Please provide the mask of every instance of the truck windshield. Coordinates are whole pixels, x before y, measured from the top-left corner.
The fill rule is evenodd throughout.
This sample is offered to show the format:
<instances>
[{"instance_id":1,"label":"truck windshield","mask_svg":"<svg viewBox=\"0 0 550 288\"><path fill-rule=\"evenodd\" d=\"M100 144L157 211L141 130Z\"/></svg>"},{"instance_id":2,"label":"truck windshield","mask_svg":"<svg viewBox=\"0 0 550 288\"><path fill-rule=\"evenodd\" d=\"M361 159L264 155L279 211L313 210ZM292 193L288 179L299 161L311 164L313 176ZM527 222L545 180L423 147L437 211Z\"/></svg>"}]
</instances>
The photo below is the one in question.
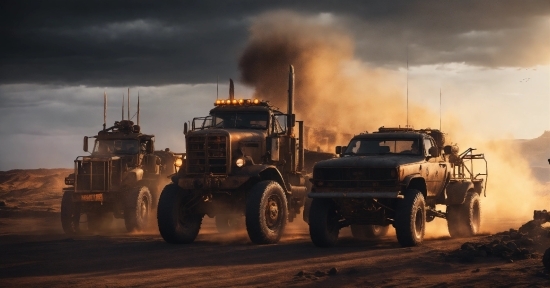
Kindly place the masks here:
<instances>
[{"instance_id":1,"label":"truck windshield","mask_svg":"<svg viewBox=\"0 0 550 288\"><path fill-rule=\"evenodd\" d=\"M344 155L371 155L394 154L398 154L421 155L421 149L419 149L419 139L352 139L346 149Z\"/></svg>"},{"instance_id":2,"label":"truck windshield","mask_svg":"<svg viewBox=\"0 0 550 288\"><path fill-rule=\"evenodd\" d=\"M122 155L137 154L139 151L139 141L131 139L118 140L114 140L110 139L108 140L96 140L94 147L93 154L109 154Z\"/></svg>"},{"instance_id":3,"label":"truck windshield","mask_svg":"<svg viewBox=\"0 0 550 288\"><path fill-rule=\"evenodd\" d=\"M250 129L267 129L268 125L269 113L258 113L230 112L217 112L216 114L212 115L213 119L213 127L220 128L227 128Z\"/></svg>"}]
</instances>

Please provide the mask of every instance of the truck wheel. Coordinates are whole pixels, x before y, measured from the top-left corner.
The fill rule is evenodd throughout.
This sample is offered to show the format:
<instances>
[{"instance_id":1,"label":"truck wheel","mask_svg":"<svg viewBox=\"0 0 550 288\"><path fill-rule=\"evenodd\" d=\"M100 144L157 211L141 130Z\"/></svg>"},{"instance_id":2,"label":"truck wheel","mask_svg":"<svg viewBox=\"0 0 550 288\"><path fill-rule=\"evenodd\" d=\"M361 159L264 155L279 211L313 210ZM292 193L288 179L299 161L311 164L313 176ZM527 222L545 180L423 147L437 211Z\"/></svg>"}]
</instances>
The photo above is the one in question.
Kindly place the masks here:
<instances>
[{"instance_id":1,"label":"truck wheel","mask_svg":"<svg viewBox=\"0 0 550 288\"><path fill-rule=\"evenodd\" d=\"M307 223L309 223L309 216L312 199L313 198L306 198L304 206L303 215L303 220Z\"/></svg>"},{"instance_id":2,"label":"truck wheel","mask_svg":"<svg viewBox=\"0 0 550 288\"><path fill-rule=\"evenodd\" d=\"M160 196L157 211L157 216L159 231L164 240L169 243L174 244L192 243L196 238L199 232L203 216L199 214L194 213L186 207L191 198L187 193L176 184L172 183L164 187Z\"/></svg>"},{"instance_id":3,"label":"truck wheel","mask_svg":"<svg viewBox=\"0 0 550 288\"><path fill-rule=\"evenodd\" d=\"M340 228L339 217L337 213L336 208L333 201L328 199L313 199L310 209L309 220L309 230L311 239L314 244L319 247L331 247L336 244L338 237Z\"/></svg>"},{"instance_id":4,"label":"truck wheel","mask_svg":"<svg viewBox=\"0 0 550 288\"><path fill-rule=\"evenodd\" d=\"M426 215L425 202L423 194L419 191L415 189L409 189L405 192L404 199L399 200L395 217L395 226L397 238L401 246L405 247L416 246L422 243L425 231Z\"/></svg>"},{"instance_id":5,"label":"truck wheel","mask_svg":"<svg viewBox=\"0 0 550 288\"><path fill-rule=\"evenodd\" d=\"M465 199L464 203L459 205L451 205L447 206L447 223L450 236L454 238L465 237L470 237L479 233L480 225L480 202L479 195L474 192L468 192Z\"/></svg>"},{"instance_id":6,"label":"truck wheel","mask_svg":"<svg viewBox=\"0 0 550 288\"><path fill-rule=\"evenodd\" d=\"M111 213L99 212L97 213L87 213L88 230L93 232L96 231L106 230L110 228L113 220L113 216Z\"/></svg>"},{"instance_id":7,"label":"truck wheel","mask_svg":"<svg viewBox=\"0 0 550 288\"><path fill-rule=\"evenodd\" d=\"M388 232L389 226L371 225L359 225L354 224L350 225L353 238L364 240L370 239L374 239L385 236Z\"/></svg>"},{"instance_id":8,"label":"truck wheel","mask_svg":"<svg viewBox=\"0 0 550 288\"><path fill-rule=\"evenodd\" d=\"M140 231L144 230L147 226L149 221L149 215L151 210L152 202L152 198L148 188L145 186L139 186L130 190L127 195L126 201L126 205L124 211L125 226L128 232L131 232L135 230Z\"/></svg>"},{"instance_id":9,"label":"truck wheel","mask_svg":"<svg viewBox=\"0 0 550 288\"><path fill-rule=\"evenodd\" d=\"M252 187L247 198L246 207L246 226L249 237L254 244L270 244L277 243L283 234L287 219L288 214L286 197L282 188L277 182L268 180L259 182Z\"/></svg>"},{"instance_id":10,"label":"truck wheel","mask_svg":"<svg viewBox=\"0 0 550 288\"><path fill-rule=\"evenodd\" d=\"M239 215L225 214L218 214L215 218L216 227L218 231L218 232L223 234L233 232L237 230L242 227L241 222L241 218Z\"/></svg>"},{"instance_id":11,"label":"truck wheel","mask_svg":"<svg viewBox=\"0 0 550 288\"><path fill-rule=\"evenodd\" d=\"M65 233L71 235L76 234L80 232L79 226L80 218L80 208L78 203L73 202L73 191L65 191L62 198L61 209L61 219L62 227Z\"/></svg>"}]
</instances>

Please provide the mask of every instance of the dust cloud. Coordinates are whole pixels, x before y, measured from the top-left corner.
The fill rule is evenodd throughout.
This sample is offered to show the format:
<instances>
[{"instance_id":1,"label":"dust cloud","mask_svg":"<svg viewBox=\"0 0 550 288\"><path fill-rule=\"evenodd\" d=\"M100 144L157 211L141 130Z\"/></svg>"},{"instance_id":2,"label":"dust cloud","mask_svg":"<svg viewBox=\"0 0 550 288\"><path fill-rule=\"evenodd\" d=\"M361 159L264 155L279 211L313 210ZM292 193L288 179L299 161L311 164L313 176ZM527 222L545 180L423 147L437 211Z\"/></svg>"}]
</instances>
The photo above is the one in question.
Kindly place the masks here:
<instances>
[{"instance_id":1,"label":"dust cloud","mask_svg":"<svg viewBox=\"0 0 550 288\"><path fill-rule=\"evenodd\" d=\"M406 86L400 83L398 77L386 70L369 67L354 57L354 38L331 18L326 16L306 16L285 10L263 14L255 19L250 29L250 37L239 62L242 82L255 88L255 97L268 101L286 113L288 88L286 80L290 63L295 66L295 111L298 120L304 120L304 125L310 128L307 148L312 149L319 147L325 151L333 151L334 144L347 144L350 134L378 129L381 125L392 126L406 125L407 103L404 94ZM435 119L435 114L431 113L419 105L411 104L408 109L419 115L410 124L423 126L429 124L426 120ZM328 135L327 131L347 133L348 137L333 138Z\"/></svg>"},{"instance_id":2,"label":"dust cloud","mask_svg":"<svg viewBox=\"0 0 550 288\"><path fill-rule=\"evenodd\" d=\"M311 149L318 147L325 151L333 151L333 145L346 144L349 138L324 136L317 131L328 131L351 134L375 130L382 126L406 126L407 117L406 82L401 74L368 66L354 56L354 37L334 19L326 15L304 15L287 11L278 11L263 14L254 19L250 29L250 36L239 62L242 82L255 88L255 97L265 100L286 112L287 82L288 65L294 65L296 74L295 111L297 119L304 120L304 125L310 127L306 148ZM482 231L487 233L515 228L530 219L534 209L550 209L548 198L541 198L540 193L542 186L532 175L528 163L510 142L486 139L481 135L474 135L475 127L464 128L459 121L464 114L447 116L452 126L447 125L448 140L459 145L462 151L469 147L477 148L477 152L485 154L489 167L487 197L481 197L482 213ZM439 113L413 102L408 104L409 110L415 113L409 115L409 124L417 129L439 124ZM448 235L446 221L438 219L427 226L427 236L435 237ZM484 165L479 161L476 170ZM437 208L445 212L445 205Z\"/></svg>"}]
</instances>

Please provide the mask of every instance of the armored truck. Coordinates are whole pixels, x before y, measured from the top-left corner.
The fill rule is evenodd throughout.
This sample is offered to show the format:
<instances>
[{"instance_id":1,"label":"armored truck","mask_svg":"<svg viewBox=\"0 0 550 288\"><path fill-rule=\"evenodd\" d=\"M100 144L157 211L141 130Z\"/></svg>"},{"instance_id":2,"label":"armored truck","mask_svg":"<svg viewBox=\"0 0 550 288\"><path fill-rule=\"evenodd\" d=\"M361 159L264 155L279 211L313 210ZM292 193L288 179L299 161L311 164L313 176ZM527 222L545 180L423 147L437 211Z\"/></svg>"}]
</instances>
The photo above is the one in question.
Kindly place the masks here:
<instances>
[{"instance_id":1,"label":"armored truck","mask_svg":"<svg viewBox=\"0 0 550 288\"><path fill-rule=\"evenodd\" d=\"M360 134L353 137L347 146L336 146L336 152L341 157L317 162L313 169L312 190L309 194L308 213L303 216L308 223L312 242L317 246L326 247L335 245L341 228L350 226L353 236L360 239L381 237L387 232L389 224L394 226L398 242L404 247L422 244L425 232L425 223L439 217L447 219L449 232L452 237L472 236L479 232L480 224L480 195L485 193L487 174L487 163L483 154L473 154L474 149L470 148L459 154L457 145L445 145L445 134L438 130L432 129L415 130L411 128L389 128L381 127L377 132ZM474 160L485 161L484 172L475 174L473 164ZM446 205L446 212L436 210L436 205Z\"/></svg>"},{"instance_id":2,"label":"armored truck","mask_svg":"<svg viewBox=\"0 0 550 288\"><path fill-rule=\"evenodd\" d=\"M204 215L214 218L219 232L226 233L235 230L244 216L244 223L250 239L253 243L260 244L277 243L282 236L287 221L293 221L303 206L307 193L308 182L304 170L304 158L303 121L295 121L294 107L294 68L290 66L289 80L288 107L287 113L283 113L267 102L256 99L235 99L232 81L230 87L229 99L217 100L209 116L194 118L190 126L184 125L187 158L186 164L163 190L160 197L157 214L159 231L165 241L171 243L191 243L197 238ZM298 138L294 133L295 122L298 122Z\"/></svg>"},{"instance_id":3,"label":"armored truck","mask_svg":"<svg viewBox=\"0 0 550 288\"><path fill-rule=\"evenodd\" d=\"M89 231L94 232L108 227L114 218L123 218L128 231L140 231L147 228L152 211L157 206L160 189L169 181L169 175L174 174L183 163L185 155L181 153L175 153L167 149L160 151L154 151L154 135L140 133L140 125L134 125L133 121L127 120L115 121L114 126L101 130L96 136L90 137L95 139L93 148L90 155L77 157L74 161L74 172L65 178L65 183L68 187L63 189L63 194L61 206L61 221L63 229L67 234L74 234L82 231L80 223L86 223ZM88 153L89 137L85 135L83 145L83 150ZM85 215L86 221L82 221L81 215Z\"/></svg>"}]
</instances>

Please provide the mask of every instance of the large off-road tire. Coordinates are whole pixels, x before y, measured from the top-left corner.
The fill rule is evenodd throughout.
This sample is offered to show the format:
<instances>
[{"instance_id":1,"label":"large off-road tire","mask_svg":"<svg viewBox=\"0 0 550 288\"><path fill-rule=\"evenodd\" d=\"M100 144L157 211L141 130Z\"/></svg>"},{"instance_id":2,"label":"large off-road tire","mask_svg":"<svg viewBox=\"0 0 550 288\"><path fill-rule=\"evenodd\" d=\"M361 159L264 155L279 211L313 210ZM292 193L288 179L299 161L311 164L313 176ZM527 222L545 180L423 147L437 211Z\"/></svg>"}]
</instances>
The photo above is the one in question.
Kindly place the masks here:
<instances>
[{"instance_id":1,"label":"large off-road tire","mask_svg":"<svg viewBox=\"0 0 550 288\"><path fill-rule=\"evenodd\" d=\"M309 213L309 230L311 239L314 244L319 247L331 247L335 245L338 239L340 227L339 219L340 219L333 201L329 199L313 199Z\"/></svg>"},{"instance_id":2,"label":"large off-road tire","mask_svg":"<svg viewBox=\"0 0 550 288\"><path fill-rule=\"evenodd\" d=\"M306 198L304 205L303 214L303 218L304 222L309 223L309 216L312 199L313 198Z\"/></svg>"},{"instance_id":3,"label":"large off-road tire","mask_svg":"<svg viewBox=\"0 0 550 288\"><path fill-rule=\"evenodd\" d=\"M78 203L73 202L73 191L65 191L62 198L61 209L61 219L62 227L65 233L71 235L76 234L80 232L80 208Z\"/></svg>"},{"instance_id":4,"label":"large off-road tire","mask_svg":"<svg viewBox=\"0 0 550 288\"><path fill-rule=\"evenodd\" d=\"M216 227L218 231L218 232L223 234L233 232L242 228L242 218L240 215L230 214L218 214L215 218Z\"/></svg>"},{"instance_id":5,"label":"large off-road tire","mask_svg":"<svg viewBox=\"0 0 550 288\"><path fill-rule=\"evenodd\" d=\"M247 232L251 241L256 244L271 244L276 243L280 240L287 222L288 211L287 200L283 190L277 182L266 180L255 184L251 189L247 198L245 218Z\"/></svg>"},{"instance_id":6,"label":"large off-road tire","mask_svg":"<svg viewBox=\"0 0 550 288\"><path fill-rule=\"evenodd\" d=\"M350 224L352 235L354 238L363 240L380 238L386 235L388 231L389 227L390 226L368 225L362 225L352 224L351 226Z\"/></svg>"},{"instance_id":7,"label":"large off-road tire","mask_svg":"<svg viewBox=\"0 0 550 288\"><path fill-rule=\"evenodd\" d=\"M196 238L199 232L202 221L203 215L197 214L192 210L185 208L190 204L191 198L187 191L180 188L177 184L171 183L164 188L160 196L157 211L157 216L159 231L165 241L172 244L177 244L192 243Z\"/></svg>"},{"instance_id":8,"label":"large off-road tire","mask_svg":"<svg viewBox=\"0 0 550 288\"><path fill-rule=\"evenodd\" d=\"M401 246L406 247L416 246L421 244L423 240L425 232L426 218L425 200L423 194L419 191L415 189L408 189L404 195L404 199L400 199L397 206L394 225L396 230L397 239Z\"/></svg>"},{"instance_id":9,"label":"large off-road tire","mask_svg":"<svg viewBox=\"0 0 550 288\"><path fill-rule=\"evenodd\" d=\"M473 236L479 233L481 214L479 194L472 191L467 193L464 203L459 205L451 205L447 206L447 223L450 236L454 238L467 237Z\"/></svg>"},{"instance_id":10,"label":"large off-road tire","mask_svg":"<svg viewBox=\"0 0 550 288\"><path fill-rule=\"evenodd\" d=\"M94 232L106 230L110 228L113 221L113 217L112 213L98 212L94 213L86 213L88 230L92 232Z\"/></svg>"},{"instance_id":11,"label":"large off-road tire","mask_svg":"<svg viewBox=\"0 0 550 288\"><path fill-rule=\"evenodd\" d=\"M543 255L542 262L545 268L549 270L550 270L550 248L548 248Z\"/></svg>"},{"instance_id":12,"label":"large off-road tire","mask_svg":"<svg viewBox=\"0 0 550 288\"><path fill-rule=\"evenodd\" d=\"M137 231L143 231L148 225L151 211L152 203L152 198L150 193L148 187L144 186L139 186L131 189L126 195L124 213L125 225L128 232Z\"/></svg>"}]
</instances>

